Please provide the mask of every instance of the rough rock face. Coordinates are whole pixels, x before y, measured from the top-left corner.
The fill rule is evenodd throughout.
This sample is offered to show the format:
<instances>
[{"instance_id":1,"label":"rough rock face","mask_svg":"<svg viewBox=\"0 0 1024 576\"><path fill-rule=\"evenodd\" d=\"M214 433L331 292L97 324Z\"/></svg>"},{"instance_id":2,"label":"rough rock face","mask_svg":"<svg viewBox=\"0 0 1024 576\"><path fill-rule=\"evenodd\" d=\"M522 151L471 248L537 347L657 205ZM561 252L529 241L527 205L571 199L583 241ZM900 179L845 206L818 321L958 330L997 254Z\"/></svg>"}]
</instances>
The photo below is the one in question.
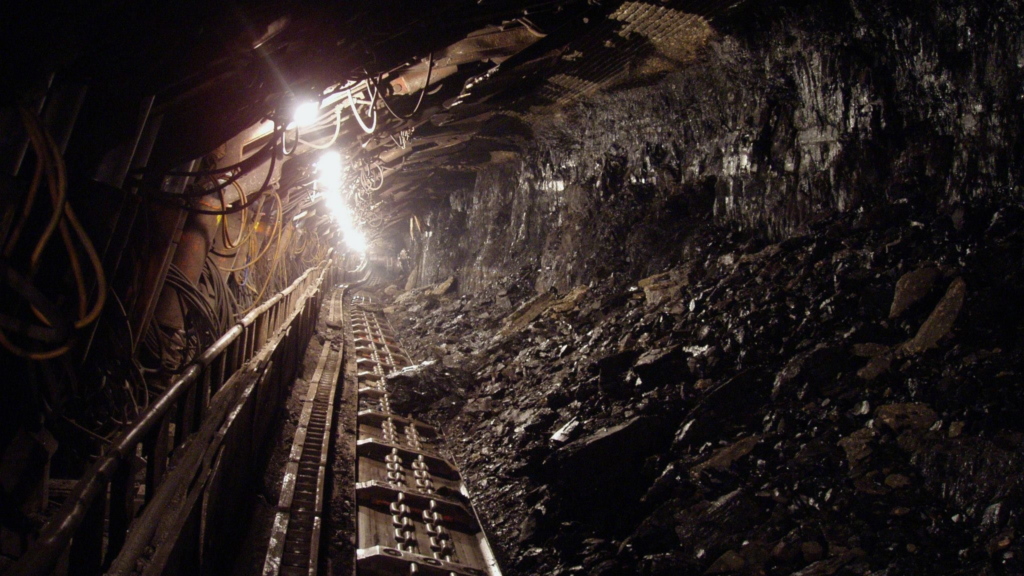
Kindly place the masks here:
<instances>
[{"instance_id":1,"label":"rough rock face","mask_svg":"<svg viewBox=\"0 0 1024 576\"><path fill-rule=\"evenodd\" d=\"M1022 574L1024 482L1024 400L1019 383L1024 361L1024 210L1021 197L1024 52L1022 3L829 0L765 3L723 22L702 63L651 85L600 96L537 131L519 159L479 173L475 188L455 193L426 220L431 233L419 247L420 281L425 287L455 276L459 294L409 296L388 311L414 357L461 371L421 413L445 428L508 574L799 574L803 575Z\"/></svg>"},{"instance_id":2,"label":"rough rock face","mask_svg":"<svg viewBox=\"0 0 1024 576\"><path fill-rule=\"evenodd\" d=\"M443 426L508 574L1018 574L1024 571L1020 504L1024 495L1024 400L1018 383L1024 360L1020 302L1024 295L1024 209L994 203L965 209L961 227L942 214L914 226L898 213L867 227L855 215L833 218L781 243L768 243L734 231L708 230L691 238L703 251L651 281L598 281L569 308L556 296L537 299L514 277L473 294L445 296L423 309L430 297L408 298L393 308L392 320L413 355L462 369L422 377L438 397L424 399L420 415ZM904 277L926 263L939 271L932 287L896 319L888 318ZM678 289L653 298L638 285L661 285L674 277ZM528 322L509 324L524 309L533 310Z\"/></svg>"},{"instance_id":3,"label":"rough rock face","mask_svg":"<svg viewBox=\"0 0 1024 576\"><path fill-rule=\"evenodd\" d=\"M817 219L839 212L865 210L865 220L892 205L955 213L981 195L1012 196L1022 177L1024 106L1024 10L1018 1L975 3L961 1L827 0L818 2L755 2L731 19L714 23L720 32L699 63L652 85L597 97L536 130L536 139L525 145L520 159L479 173L474 189L456 192L426 220L435 233L425 239L419 254L422 284L435 283L456 274L463 290L475 290L503 276L528 270L538 292L554 286L564 290L616 272L632 277L645 276L683 258L682 240L708 220L782 239Z\"/></svg>"}]
</instances>

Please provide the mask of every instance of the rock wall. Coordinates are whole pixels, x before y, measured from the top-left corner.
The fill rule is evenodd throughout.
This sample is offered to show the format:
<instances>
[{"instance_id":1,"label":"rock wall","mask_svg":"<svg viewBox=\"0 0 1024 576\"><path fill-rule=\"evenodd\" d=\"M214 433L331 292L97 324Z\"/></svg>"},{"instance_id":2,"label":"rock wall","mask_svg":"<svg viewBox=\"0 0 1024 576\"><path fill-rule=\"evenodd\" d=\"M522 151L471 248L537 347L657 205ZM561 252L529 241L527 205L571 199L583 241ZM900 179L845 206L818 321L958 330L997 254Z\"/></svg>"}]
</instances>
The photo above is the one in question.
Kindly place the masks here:
<instances>
[{"instance_id":1,"label":"rock wall","mask_svg":"<svg viewBox=\"0 0 1024 576\"><path fill-rule=\"evenodd\" d=\"M1022 170L1024 107L1024 8L1016 1L976 3L959 0L833 0L810 2L757 3L715 24L719 34L706 50L702 63L671 75L655 85L626 89L596 97L541 127L516 160L480 171L473 189L455 192L424 219L430 232L417 251L421 285L457 276L462 291L478 289L498 278L524 275L537 291L567 288L615 274L637 279L677 263L693 248L686 241L693 231L710 223L729 225L751 235L780 240L804 229L808 224L838 212L859 211L866 220L885 215L893 205L908 206L904 216L926 218L937 211L954 215L966 205L993 197L1016 201Z\"/></svg>"},{"instance_id":2,"label":"rock wall","mask_svg":"<svg viewBox=\"0 0 1024 576\"><path fill-rule=\"evenodd\" d=\"M409 402L417 417L442 426L507 576L580 573L605 576L693 574L891 576L930 574L998 576L1024 574L1024 398L1018 385L1024 364L1024 248L1024 207L992 202L972 205L955 218L943 214L919 221L906 205L892 206L891 217L872 221L849 212L812 225L807 233L776 243L744 239L743 234L715 228L696 232L692 241L705 249L674 269L631 286L608 278L564 295L530 295L515 281L458 296L438 288L407 292L387 307L397 334L413 358L438 362L407 374L424 393Z\"/></svg>"}]
</instances>

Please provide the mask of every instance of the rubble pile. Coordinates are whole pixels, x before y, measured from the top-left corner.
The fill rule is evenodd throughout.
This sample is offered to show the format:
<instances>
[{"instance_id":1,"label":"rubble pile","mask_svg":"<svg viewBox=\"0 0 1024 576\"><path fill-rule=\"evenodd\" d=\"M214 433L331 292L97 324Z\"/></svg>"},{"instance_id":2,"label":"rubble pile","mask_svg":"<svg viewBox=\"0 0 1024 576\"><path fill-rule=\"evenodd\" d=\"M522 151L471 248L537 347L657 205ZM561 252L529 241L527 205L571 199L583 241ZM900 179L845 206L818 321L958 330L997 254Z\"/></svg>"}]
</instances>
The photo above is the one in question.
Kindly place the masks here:
<instances>
[{"instance_id":1,"label":"rubble pile","mask_svg":"<svg viewBox=\"0 0 1024 576\"><path fill-rule=\"evenodd\" d=\"M456 282L398 294L386 310L413 357L436 363L401 376L417 382L417 413L443 427L507 574L801 574L1021 574L1024 570L1021 508L1024 486L1024 398L1021 387L1024 280L1024 208L1004 197L935 214L903 204L832 217L778 244L722 227L694 231L678 265L648 279L606 276L574 289L534 294L535 270L460 295Z\"/></svg>"}]
</instances>

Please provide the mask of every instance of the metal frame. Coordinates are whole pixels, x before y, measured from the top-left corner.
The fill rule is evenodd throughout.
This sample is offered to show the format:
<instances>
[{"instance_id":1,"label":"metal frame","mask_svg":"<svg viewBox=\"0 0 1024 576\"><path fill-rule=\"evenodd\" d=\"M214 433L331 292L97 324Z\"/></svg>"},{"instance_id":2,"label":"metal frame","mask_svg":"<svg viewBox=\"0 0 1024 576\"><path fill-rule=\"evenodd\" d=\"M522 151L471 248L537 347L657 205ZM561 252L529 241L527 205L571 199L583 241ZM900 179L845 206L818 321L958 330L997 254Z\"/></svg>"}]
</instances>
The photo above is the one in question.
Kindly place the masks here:
<instances>
[{"instance_id":1,"label":"metal frame","mask_svg":"<svg viewBox=\"0 0 1024 576\"><path fill-rule=\"evenodd\" d=\"M201 475L200 489L190 493L181 530L197 522L197 510L207 508L210 477L222 455L218 449L243 405L262 413L261 402L278 405L305 346L315 327L326 283L334 283L335 269L331 259L307 271L288 287L248 314L191 363L130 428L125 428L78 482L56 515L45 526L39 538L6 574L13 576L41 576L50 574L64 561L70 574L99 574L109 565L111 575L135 567L135 560L143 555L158 527L165 542L169 537L176 553L181 534L166 534L165 511L182 508L182 502L174 500L183 490L196 487L197 473ZM137 515L133 509L136 492L134 463L140 447L147 461L145 473L145 502ZM171 560L170 554L158 548L153 559ZM163 566L148 565L146 573L162 573ZM265 391L265 381L274 381L273 389ZM106 551L103 526L108 526ZM257 394L260 402L248 401ZM175 469L167 474L168 463ZM199 550L206 548L198 541Z\"/></svg>"}]
</instances>

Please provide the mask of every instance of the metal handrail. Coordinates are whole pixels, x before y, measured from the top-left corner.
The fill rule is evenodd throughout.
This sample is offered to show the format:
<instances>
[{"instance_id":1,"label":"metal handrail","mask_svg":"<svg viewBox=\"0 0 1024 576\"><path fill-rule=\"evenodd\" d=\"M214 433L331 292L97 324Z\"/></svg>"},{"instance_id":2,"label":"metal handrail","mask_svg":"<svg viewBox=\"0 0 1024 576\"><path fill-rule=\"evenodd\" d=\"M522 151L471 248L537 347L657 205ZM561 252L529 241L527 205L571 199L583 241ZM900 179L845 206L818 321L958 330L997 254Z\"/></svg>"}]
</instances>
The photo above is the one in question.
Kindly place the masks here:
<instances>
[{"instance_id":1,"label":"metal handrail","mask_svg":"<svg viewBox=\"0 0 1024 576\"><path fill-rule=\"evenodd\" d=\"M330 252L327 261L309 269L287 287L247 314L197 357L141 415L137 421L119 434L109 447L91 466L76 484L56 514L44 527L39 537L5 574L12 576L41 576L51 573L68 548L87 514L99 496L106 494L107 487L124 459L134 455L137 447L165 421L171 409L189 393L208 367L244 335L242 357L231 374L222 373L222 383L246 364L264 344L270 340L284 318L279 315L271 319L276 324L273 329L265 332L265 338L258 344L254 341L249 353L248 331L261 318L274 315L277 311L276 306L304 284L307 292L284 316L299 309L314 293L308 289L321 286L333 263ZM314 284L307 283L317 269L320 273Z\"/></svg>"}]
</instances>

